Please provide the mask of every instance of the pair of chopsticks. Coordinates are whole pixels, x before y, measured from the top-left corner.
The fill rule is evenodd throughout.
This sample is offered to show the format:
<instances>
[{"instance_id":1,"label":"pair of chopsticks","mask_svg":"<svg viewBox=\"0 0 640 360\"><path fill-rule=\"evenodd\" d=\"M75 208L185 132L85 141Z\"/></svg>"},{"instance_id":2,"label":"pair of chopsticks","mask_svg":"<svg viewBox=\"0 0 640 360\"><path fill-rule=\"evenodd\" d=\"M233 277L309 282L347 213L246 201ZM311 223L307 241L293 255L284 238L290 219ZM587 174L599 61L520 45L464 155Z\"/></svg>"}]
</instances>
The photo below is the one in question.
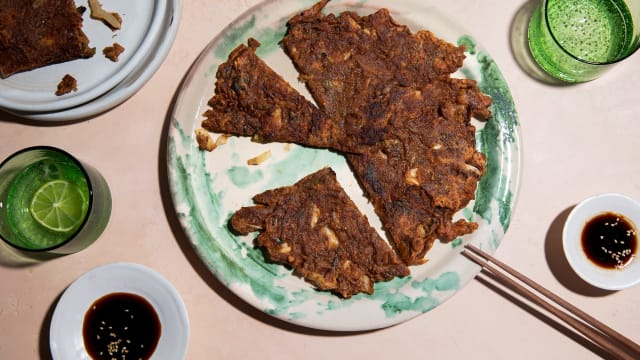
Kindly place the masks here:
<instances>
[{"instance_id":1,"label":"pair of chopsticks","mask_svg":"<svg viewBox=\"0 0 640 360\"><path fill-rule=\"evenodd\" d=\"M490 272L498 281L511 288L525 298L549 312L580 333L594 343L617 358L633 360L640 358L640 345L584 312L517 271L509 266L473 245L466 244L462 254L479 265L486 271Z\"/></svg>"}]
</instances>

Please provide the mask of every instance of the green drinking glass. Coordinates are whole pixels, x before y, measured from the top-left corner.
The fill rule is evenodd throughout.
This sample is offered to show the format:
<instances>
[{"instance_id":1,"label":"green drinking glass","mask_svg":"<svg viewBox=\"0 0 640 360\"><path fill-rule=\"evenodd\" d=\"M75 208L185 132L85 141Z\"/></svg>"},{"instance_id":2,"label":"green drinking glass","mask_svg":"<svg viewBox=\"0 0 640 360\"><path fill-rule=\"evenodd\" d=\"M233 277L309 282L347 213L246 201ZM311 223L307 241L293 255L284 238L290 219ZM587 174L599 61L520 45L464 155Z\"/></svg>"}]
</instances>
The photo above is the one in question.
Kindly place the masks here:
<instances>
[{"instance_id":1,"label":"green drinking glass","mask_svg":"<svg viewBox=\"0 0 640 360\"><path fill-rule=\"evenodd\" d=\"M24 255L39 253L68 254L80 251L95 241L105 229L111 213L111 195L106 181L96 169L80 161L64 150L48 146L37 146L21 150L8 157L0 166L0 238Z\"/></svg>"},{"instance_id":2,"label":"green drinking glass","mask_svg":"<svg viewBox=\"0 0 640 360\"><path fill-rule=\"evenodd\" d=\"M640 47L640 0L542 0L534 11L529 21L527 34L529 49L534 60L549 75L568 83L586 82L597 78L614 65L632 55Z\"/></svg>"}]
</instances>

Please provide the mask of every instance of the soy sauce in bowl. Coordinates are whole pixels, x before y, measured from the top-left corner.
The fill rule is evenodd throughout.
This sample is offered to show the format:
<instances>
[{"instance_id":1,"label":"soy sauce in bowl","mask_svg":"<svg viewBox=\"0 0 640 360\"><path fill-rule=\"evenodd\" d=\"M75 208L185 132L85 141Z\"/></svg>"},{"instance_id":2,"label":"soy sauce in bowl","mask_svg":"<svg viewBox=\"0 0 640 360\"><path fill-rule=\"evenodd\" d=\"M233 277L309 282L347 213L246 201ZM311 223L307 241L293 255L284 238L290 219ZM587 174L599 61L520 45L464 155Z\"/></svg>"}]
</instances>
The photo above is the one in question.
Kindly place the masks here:
<instances>
[{"instance_id":1,"label":"soy sauce in bowl","mask_svg":"<svg viewBox=\"0 0 640 360\"><path fill-rule=\"evenodd\" d=\"M562 236L563 251L570 266L578 276L591 285L602 289L616 291L640 284L640 259L638 259L638 243L640 219L640 202L622 194L612 193L606 193L587 198L574 207L565 221Z\"/></svg>"},{"instance_id":2,"label":"soy sauce in bowl","mask_svg":"<svg viewBox=\"0 0 640 360\"><path fill-rule=\"evenodd\" d=\"M585 225L582 232L581 239L582 248L588 259L598 266L607 269L622 269L633 259L637 251L637 234L631 222L623 215L612 212L606 212L598 215L589 220Z\"/></svg>"},{"instance_id":3,"label":"soy sauce in bowl","mask_svg":"<svg viewBox=\"0 0 640 360\"><path fill-rule=\"evenodd\" d=\"M83 337L85 348L92 359L149 359L157 346L161 332L161 324L158 316L152 305L143 297L132 293L116 292L104 296L95 301L86 312L83 323Z\"/></svg>"}]
</instances>

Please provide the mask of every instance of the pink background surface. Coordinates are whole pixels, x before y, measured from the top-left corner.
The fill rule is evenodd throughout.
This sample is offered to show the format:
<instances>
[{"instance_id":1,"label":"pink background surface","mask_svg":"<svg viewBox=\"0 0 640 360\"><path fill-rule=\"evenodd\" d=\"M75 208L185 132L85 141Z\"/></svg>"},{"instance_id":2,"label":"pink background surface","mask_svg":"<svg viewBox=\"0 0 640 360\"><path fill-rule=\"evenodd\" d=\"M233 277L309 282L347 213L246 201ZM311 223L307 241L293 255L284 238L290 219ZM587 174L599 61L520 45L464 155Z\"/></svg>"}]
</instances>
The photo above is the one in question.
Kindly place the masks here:
<instances>
[{"instance_id":1,"label":"pink background surface","mask_svg":"<svg viewBox=\"0 0 640 360\"><path fill-rule=\"evenodd\" d=\"M113 195L113 211L107 230L95 244L79 253L28 267L0 266L0 359L48 359L48 325L59 296L72 281L98 265L122 261L139 263L155 269L172 282L184 299L189 315L191 335L186 359L292 358L325 359L350 356L373 358L496 359L598 358L601 354L548 315L482 278L477 278L449 300L428 313L401 324L381 330L352 334L331 333L300 328L274 319L252 308L219 283L194 253L178 223L169 194L165 166L167 119L172 97L186 71L206 44L231 21L258 1L244 0L184 0L183 15L176 41L162 67L140 91L119 107L89 120L71 124L45 124L31 122L0 112L0 159L25 146L46 145L60 146L95 166L107 179ZM594 82L568 87L549 86L531 79L518 66L509 48L509 26L523 1L460 1L437 2L440 10L470 31L495 59L511 89L519 115L522 133L523 163L520 194L509 230L495 256L634 340L640 343L640 286L615 292L600 291L587 285L572 273L562 255L560 245L562 225L570 209L581 199L604 192L619 192L640 200L640 120L640 96L638 91L640 55L635 55Z\"/></svg>"}]
</instances>

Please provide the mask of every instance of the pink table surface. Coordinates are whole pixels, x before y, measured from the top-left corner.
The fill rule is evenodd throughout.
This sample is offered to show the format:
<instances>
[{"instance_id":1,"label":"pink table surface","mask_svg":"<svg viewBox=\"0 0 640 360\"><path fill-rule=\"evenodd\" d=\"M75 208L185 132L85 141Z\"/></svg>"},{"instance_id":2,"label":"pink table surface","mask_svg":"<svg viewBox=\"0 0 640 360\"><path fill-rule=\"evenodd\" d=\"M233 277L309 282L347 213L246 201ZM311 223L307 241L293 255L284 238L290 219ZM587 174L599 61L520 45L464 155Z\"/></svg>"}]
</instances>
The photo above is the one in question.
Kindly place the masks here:
<instances>
[{"instance_id":1,"label":"pink table surface","mask_svg":"<svg viewBox=\"0 0 640 360\"><path fill-rule=\"evenodd\" d=\"M359 358L504 359L590 359L603 355L551 318L491 283L477 278L436 309L406 322L382 330L353 334L341 334L304 329L276 320L252 308L223 287L196 256L179 225L171 204L164 167L168 109L181 79L203 47L231 21L258 0L184 0L181 25L175 43L162 67L140 91L119 107L89 120L65 125L33 123L0 112L0 159L25 146L44 144L62 147L97 167L109 182L113 198L113 212L107 230L97 242L83 252L28 267L0 266L0 359L26 359L49 358L48 325L58 297L73 280L98 265L122 261L139 263L155 269L173 283L182 296L188 309L191 331L187 359L218 359L289 358L330 359L354 355ZM616 292L597 291L574 276L563 257L559 243L563 223L570 208L585 197L604 192L620 192L640 200L640 90L640 55L636 54L597 81L570 87L549 86L531 79L518 66L509 48L509 26L523 1L481 0L438 1L441 11L472 32L494 57L509 85L518 110L522 133L523 162L520 192L510 228L495 255L635 341L640 343L640 286Z\"/></svg>"}]
</instances>

